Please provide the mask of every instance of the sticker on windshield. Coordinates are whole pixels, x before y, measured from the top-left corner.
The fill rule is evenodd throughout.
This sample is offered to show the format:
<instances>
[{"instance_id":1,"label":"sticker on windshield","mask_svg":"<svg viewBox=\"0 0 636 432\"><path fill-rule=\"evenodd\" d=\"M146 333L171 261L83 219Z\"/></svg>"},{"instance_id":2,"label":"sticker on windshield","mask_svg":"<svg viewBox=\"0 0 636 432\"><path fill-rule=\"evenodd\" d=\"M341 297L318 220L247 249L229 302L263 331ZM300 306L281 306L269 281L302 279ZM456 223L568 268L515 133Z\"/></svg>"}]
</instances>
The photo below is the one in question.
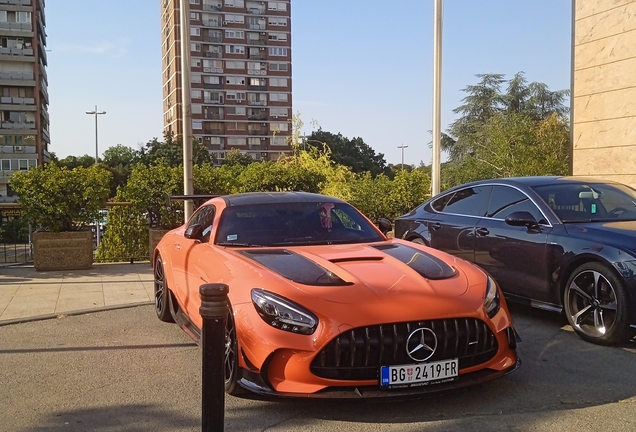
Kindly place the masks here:
<instances>
[{"instance_id":1,"label":"sticker on windshield","mask_svg":"<svg viewBox=\"0 0 636 432\"><path fill-rule=\"evenodd\" d=\"M231 234L226 237L226 241L234 241L238 239L238 235L236 234Z\"/></svg>"}]
</instances>

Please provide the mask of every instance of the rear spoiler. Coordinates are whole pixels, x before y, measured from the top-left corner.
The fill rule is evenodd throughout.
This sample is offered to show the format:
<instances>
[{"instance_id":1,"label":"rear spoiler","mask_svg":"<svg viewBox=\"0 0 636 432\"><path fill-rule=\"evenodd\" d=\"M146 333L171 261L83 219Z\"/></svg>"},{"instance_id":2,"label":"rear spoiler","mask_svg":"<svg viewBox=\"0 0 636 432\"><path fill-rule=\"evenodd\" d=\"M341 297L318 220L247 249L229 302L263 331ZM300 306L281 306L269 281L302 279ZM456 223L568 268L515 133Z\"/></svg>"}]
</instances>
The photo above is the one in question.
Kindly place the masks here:
<instances>
[{"instance_id":1,"label":"rear spoiler","mask_svg":"<svg viewBox=\"0 0 636 432\"><path fill-rule=\"evenodd\" d=\"M169 208L173 201L182 201L191 200L198 204L197 207L204 202L210 199L217 197L222 195L170 195L166 197L166 201Z\"/></svg>"}]
</instances>

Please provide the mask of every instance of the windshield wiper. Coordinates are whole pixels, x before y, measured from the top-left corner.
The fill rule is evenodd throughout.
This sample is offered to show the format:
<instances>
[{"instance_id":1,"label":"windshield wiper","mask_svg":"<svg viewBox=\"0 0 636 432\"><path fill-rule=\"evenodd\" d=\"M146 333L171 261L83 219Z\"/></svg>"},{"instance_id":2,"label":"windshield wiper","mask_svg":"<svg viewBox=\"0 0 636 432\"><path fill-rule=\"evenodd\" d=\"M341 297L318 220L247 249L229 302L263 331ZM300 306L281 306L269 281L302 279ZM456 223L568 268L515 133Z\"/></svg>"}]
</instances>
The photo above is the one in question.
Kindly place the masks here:
<instances>
[{"instance_id":1,"label":"windshield wiper","mask_svg":"<svg viewBox=\"0 0 636 432\"><path fill-rule=\"evenodd\" d=\"M262 245L249 243L231 242L217 242L216 245L228 247L228 246L233 247L262 247Z\"/></svg>"}]
</instances>

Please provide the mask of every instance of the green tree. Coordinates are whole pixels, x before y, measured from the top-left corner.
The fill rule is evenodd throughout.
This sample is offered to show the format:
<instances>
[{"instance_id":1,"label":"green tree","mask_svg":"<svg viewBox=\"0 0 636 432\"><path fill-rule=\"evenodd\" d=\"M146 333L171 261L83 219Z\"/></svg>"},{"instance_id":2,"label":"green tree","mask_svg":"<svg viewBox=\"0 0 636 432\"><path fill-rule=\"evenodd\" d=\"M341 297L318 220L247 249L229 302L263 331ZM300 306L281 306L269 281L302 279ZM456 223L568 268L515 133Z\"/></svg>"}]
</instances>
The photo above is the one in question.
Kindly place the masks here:
<instances>
[{"instance_id":1,"label":"green tree","mask_svg":"<svg viewBox=\"0 0 636 432\"><path fill-rule=\"evenodd\" d=\"M99 210L103 208L108 198L111 173L99 165L92 165L87 168L79 167L71 169L60 167L53 163L49 163L43 167L34 168L25 172L16 171L10 179L10 185L19 196L19 201L25 213L24 218L35 227L54 232L79 230L83 227L91 224L97 219Z\"/></svg>"},{"instance_id":2,"label":"green tree","mask_svg":"<svg viewBox=\"0 0 636 432\"><path fill-rule=\"evenodd\" d=\"M231 166L238 165L245 167L251 164L256 161L249 155L244 153L237 149L233 149L226 153L225 159L223 161L223 165Z\"/></svg>"},{"instance_id":3,"label":"green tree","mask_svg":"<svg viewBox=\"0 0 636 432\"><path fill-rule=\"evenodd\" d=\"M489 74L477 75L480 79L479 84L467 86L464 90L467 94L462 105L453 111L461 116L448 127L448 134L442 134L442 148L449 154L449 160L442 172L443 186L451 186L476 179L520 175L530 175L567 174L569 138L569 128L567 120L568 108L564 103L569 94L567 90L550 91L544 83L528 83L522 71L507 81L506 92L500 91L506 82L502 74ZM546 148L542 141L549 140L552 147Z\"/></svg>"},{"instance_id":4,"label":"green tree","mask_svg":"<svg viewBox=\"0 0 636 432\"><path fill-rule=\"evenodd\" d=\"M374 150L359 137L349 139L340 134L334 134L321 129L313 132L307 139L299 143L304 148L308 148L312 147L320 149L325 145L329 148L331 160L337 164L347 166L355 173L359 173L370 172L373 177L382 173L387 174L391 172L387 165L382 153L376 154Z\"/></svg>"},{"instance_id":5,"label":"green tree","mask_svg":"<svg viewBox=\"0 0 636 432\"><path fill-rule=\"evenodd\" d=\"M57 164L58 166L67 168L72 170L73 169L79 167L87 168L95 164L95 158L86 154L86 155L78 157L74 156L68 156L65 158L58 161Z\"/></svg>"},{"instance_id":6,"label":"green tree","mask_svg":"<svg viewBox=\"0 0 636 432\"><path fill-rule=\"evenodd\" d=\"M160 159L172 167L183 166L183 146L182 135L176 136L169 132L164 134L164 141L159 141L156 137L149 141L145 146L140 149L139 154L141 162L147 165L151 165L157 163ZM192 155L193 165L212 164L214 160L206 147L195 139L192 140Z\"/></svg>"}]
</instances>

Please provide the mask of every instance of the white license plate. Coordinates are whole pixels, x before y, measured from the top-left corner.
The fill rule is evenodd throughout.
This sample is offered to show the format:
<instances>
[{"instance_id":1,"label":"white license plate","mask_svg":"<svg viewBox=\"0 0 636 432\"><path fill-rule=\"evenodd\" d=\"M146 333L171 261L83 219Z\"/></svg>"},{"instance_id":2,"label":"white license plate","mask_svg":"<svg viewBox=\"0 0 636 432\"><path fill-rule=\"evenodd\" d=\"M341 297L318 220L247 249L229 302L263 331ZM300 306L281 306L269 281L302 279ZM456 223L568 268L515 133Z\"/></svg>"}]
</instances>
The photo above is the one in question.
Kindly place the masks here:
<instances>
[{"instance_id":1,"label":"white license plate","mask_svg":"<svg viewBox=\"0 0 636 432\"><path fill-rule=\"evenodd\" d=\"M397 366L385 366L381 367L380 376L380 385L385 387L398 386L402 387L407 386L411 386L424 385L431 382L446 381L458 376L458 360L455 359L441 361Z\"/></svg>"}]
</instances>

